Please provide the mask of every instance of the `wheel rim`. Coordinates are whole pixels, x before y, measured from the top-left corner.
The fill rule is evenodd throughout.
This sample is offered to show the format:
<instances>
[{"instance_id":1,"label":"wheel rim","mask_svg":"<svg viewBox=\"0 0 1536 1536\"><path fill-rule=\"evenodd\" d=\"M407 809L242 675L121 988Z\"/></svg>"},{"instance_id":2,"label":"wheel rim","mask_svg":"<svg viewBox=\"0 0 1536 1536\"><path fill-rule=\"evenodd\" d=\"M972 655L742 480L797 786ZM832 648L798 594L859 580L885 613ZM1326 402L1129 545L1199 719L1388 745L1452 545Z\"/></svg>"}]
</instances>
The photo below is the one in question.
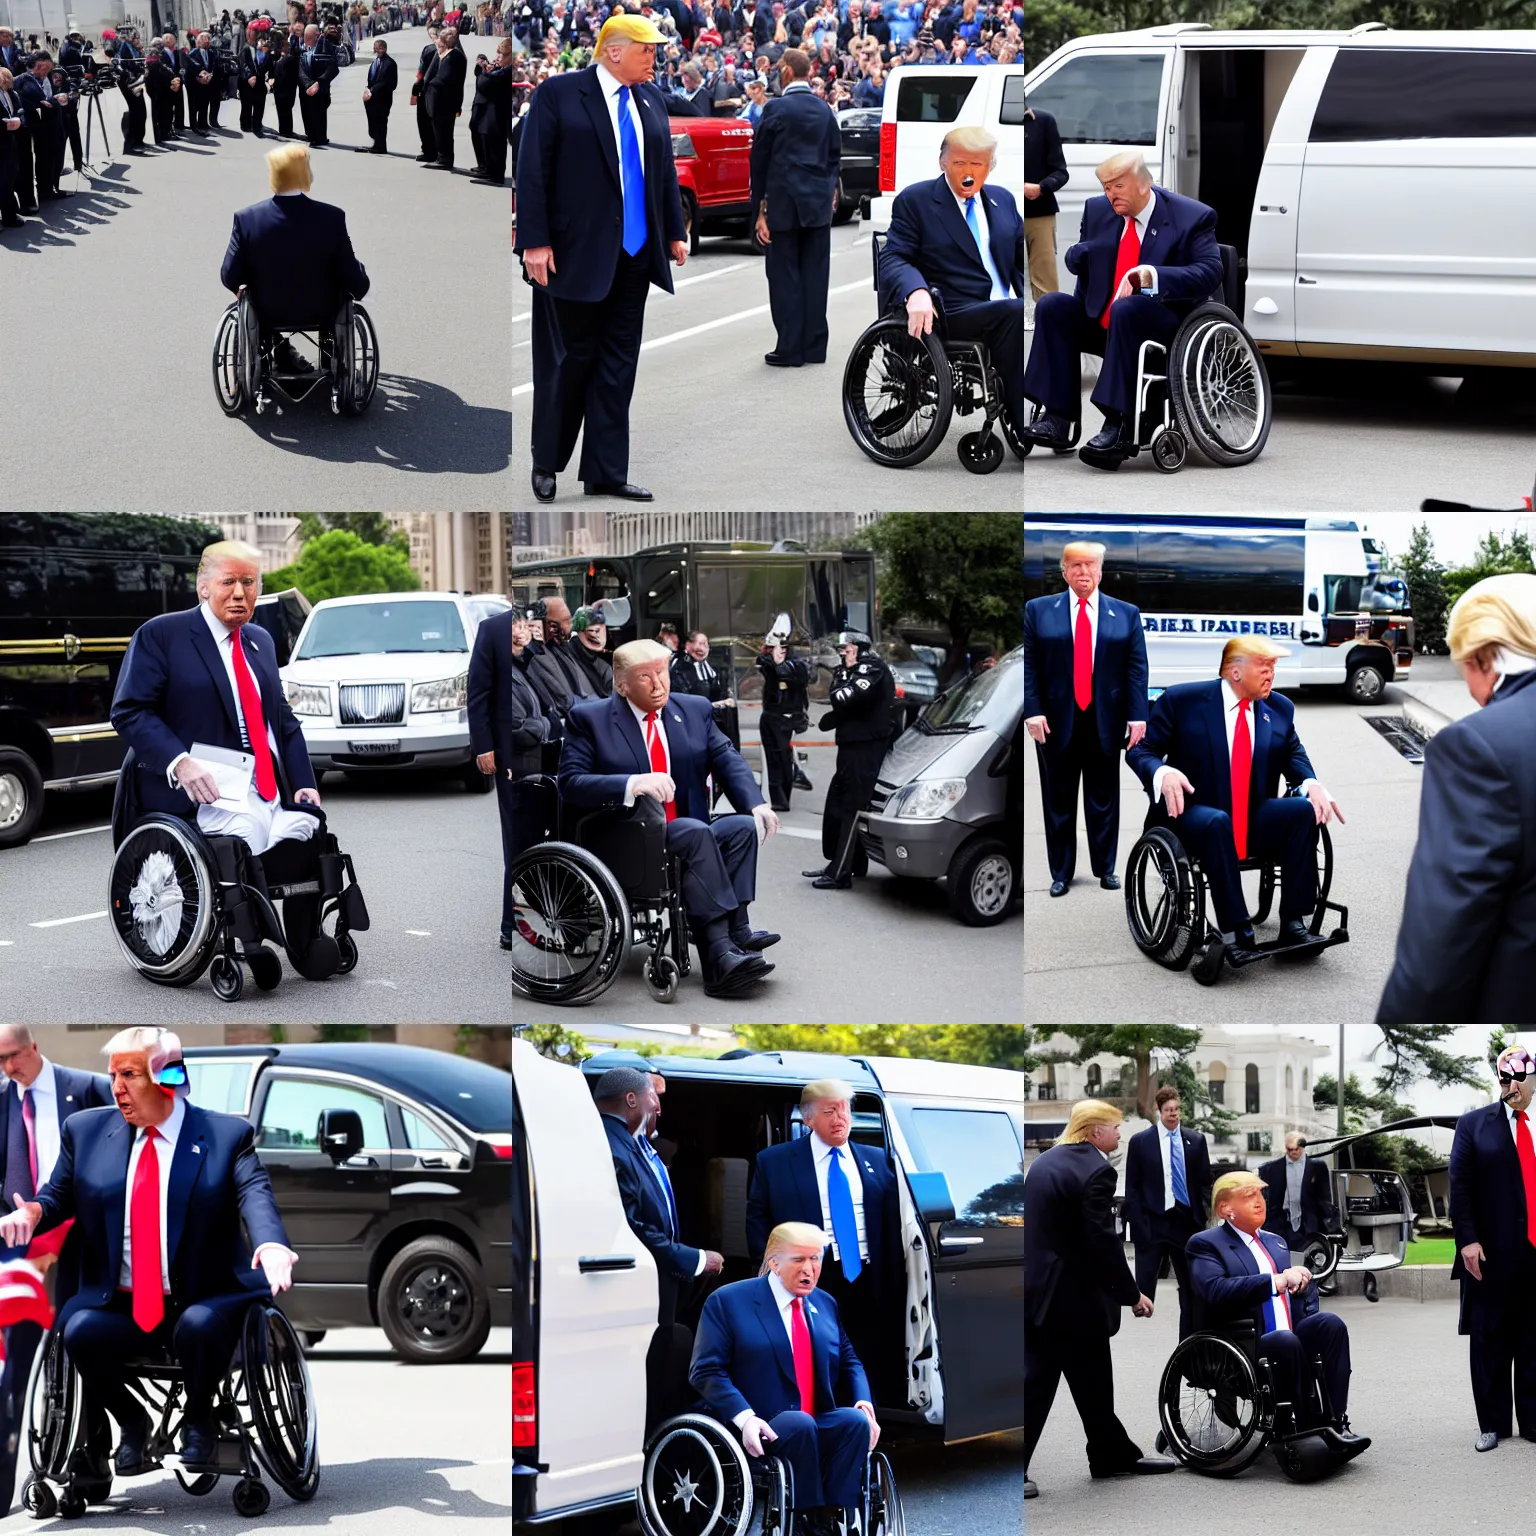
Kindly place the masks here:
<instances>
[{"instance_id":1,"label":"wheel rim","mask_svg":"<svg viewBox=\"0 0 1536 1536\"><path fill-rule=\"evenodd\" d=\"M313 1393L301 1345L285 1315L258 1304L248 1315L242 1359L243 1393L258 1429L258 1457L269 1474L292 1498L305 1499L312 1495L318 1485L317 1426Z\"/></svg>"},{"instance_id":2,"label":"wheel rim","mask_svg":"<svg viewBox=\"0 0 1536 1536\"><path fill-rule=\"evenodd\" d=\"M1257 1430L1258 1411L1253 1370L1245 1355L1229 1341L1211 1336L1197 1336L1182 1346L1168 1367L1162 1398L1164 1430L1181 1459L1205 1466L1217 1466L1239 1453Z\"/></svg>"},{"instance_id":3,"label":"wheel rim","mask_svg":"<svg viewBox=\"0 0 1536 1536\"><path fill-rule=\"evenodd\" d=\"M33 1368L29 1430L33 1466L42 1474L56 1478L62 1475L69 1453L78 1435L80 1407L76 1381L59 1338L54 1335L38 1353Z\"/></svg>"},{"instance_id":4,"label":"wheel rim","mask_svg":"<svg viewBox=\"0 0 1536 1536\"><path fill-rule=\"evenodd\" d=\"M1361 702L1371 702L1378 698L1382 691L1383 681L1380 674L1370 666L1359 668L1354 675L1354 697Z\"/></svg>"},{"instance_id":5,"label":"wheel rim","mask_svg":"<svg viewBox=\"0 0 1536 1536\"><path fill-rule=\"evenodd\" d=\"M1013 877L1011 864L1004 854L992 854L980 861L972 875L971 888L971 902L979 914L990 917L1006 910L1012 894Z\"/></svg>"},{"instance_id":6,"label":"wheel rim","mask_svg":"<svg viewBox=\"0 0 1536 1536\"><path fill-rule=\"evenodd\" d=\"M18 774L8 771L0 774L0 833L19 825L28 808L28 801L25 783Z\"/></svg>"},{"instance_id":7,"label":"wheel rim","mask_svg":"<svg viewBox=\"0 0 1536 1536\"><path fill-rule=\"evenodd\" d=\"M223 407L228 410L234 410L240 403L242 381L237 342L237 319L235 310L226 311L221 322L214 353L214 375L216 391Z\"/></svg>"},{"instance_id":8,"label":"wheel rim","mask_svg":"<svg viewBox=\"0 0 1536 1536\"><path fill-rule=\"evenodd\" d=\"M356 379L355 407L360 410L369 403L376 389L378 373L378 360L376 340L369 318L358 308L354 311L353 332L353 363Z\"/></svg>"},{"instance_id":9,"label":"wheel rim","mask_svg":"<svg viewBox=\"0 0 1536 1536\"><path fill-rule=\"evenodd\" d=\"M1186 898L1180 871L1171 851L1160 836L1139 841L1133 852L1126 883L1128 912L1133 935L1144 950L1156 957L1187 947L1189 933L1193 926L1192 902Z\"/></svg>"},{"instance_id":10,"label":"wheel rim","mask_svg":"<svg viewBox=\"0 0 1536 1536\"><path fill-rule=\"evenodd\" d=\"M1232 454L1245 452L1256 442L1264 427L1266 399L1265 381L1253 350L1242 332L1228 321L1216 321L1205 328L1193 350L1192 392L1199 406L1206 429Z\"/></svg>"},{"instance_id":11,"label":"wheel rim","mask_svg":"<svg viewBox=\"0 0 1536 1536\"><path fill-rule=\"evenodd\" d=\"M189 957L197 955L212 933L214 918L212 893L208 872L186 830L165 820L136 827L122 843L112 868L109 889L109 906L118 943L133 966L152 976L169 976L185 970Z\"/></svg>"},{"instance_id":12,"label":"wheel rim","mask_svg":"<svg viewBox=\"0 0 1536 1536\"><path fill-rule=\"evenodd\" d=\"M938 385L927 349L903 330L890 329L864 339L856 367L852 370L858 392L852 404L861 428L885 451L896 454L908 452L924 441L937 423L940 402Z\"/></svg>"},{"instance_id":13,"label":"wheel rim","mask_svg":"<svg viewBox=\"0 0 1536 1536\"><path fill-rule=\"evenodd\" d=\"M552 855L529 861L512 879L512 948L509 952L516 981L532 995L549 996L566 993L592 979L595 970L611 973L620 961L628 920L627 909L612 913L594 876L571 860ZM616 938L612 930L615 920L622 931Z\"/></svg>"},{"instance_id":14,"label":"wheel rim","mask_svg":"<svg viewBox=\"0 0 1536 1536\"><path fill-rule=\"evenodd\" d=\"M650 1530L674 1536L741 1536L751 1518L750 1476L742 1451L720 1431L714 1432L686 1419L667 1430L646 1457L640 1504L643 1524Z\"/></svg>"},{"instance_id":15,"label":"wheel rim","mask_svg":"<svg viewBox=\"0 0 1536 1536\"><path fill-rule=\"evenodd\" d=\"M438 1351L450 1346L467 1334L474 1312L474 1295L470 1282L457 1266L441 1258L434 1258L420 1264L409 1272L395 1297L394 1314L401 1326L419 1343Z\"/></svg>"}]
</instances>

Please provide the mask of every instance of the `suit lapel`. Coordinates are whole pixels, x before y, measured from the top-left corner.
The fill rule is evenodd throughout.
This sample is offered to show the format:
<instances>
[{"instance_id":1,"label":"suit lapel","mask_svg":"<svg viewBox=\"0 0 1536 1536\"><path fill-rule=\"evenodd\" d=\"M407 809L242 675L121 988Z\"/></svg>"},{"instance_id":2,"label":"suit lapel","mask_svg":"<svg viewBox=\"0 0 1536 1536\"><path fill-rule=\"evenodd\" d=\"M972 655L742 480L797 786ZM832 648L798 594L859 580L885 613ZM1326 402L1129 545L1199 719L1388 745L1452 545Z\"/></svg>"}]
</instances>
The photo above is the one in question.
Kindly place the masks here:
<instances>
[{"instance_id":1,"label":"suit lapel","mask_svg":"<svg viewBox=\"0 0 1536 1536\"><path fill-rule=\"evenodd\" d=\"M596 65L582 72L579 85L589 117L594 125L607 167L616 187L622 192L622 181L613 124L608 115L601 84L597 78Z\"/></svg>"},{"instance_id":2,"label":"suit lapel","mask_svg":"<svg viewBox=\"0 0 1536 1536\"><path fill-rule=\"evenodd\" d=\"M645 773L651 771L649 754L641 727L627 701L616 692L610 699L610 714L620 736L628 743L639 772Z\"/></svg>"},{"instance_id":3,"label":"suit lapel","mask_svg":"<svg viewBox=\"0 0 1536 1536\"><path fill-rule=\"evenodd\" d=\"M1161 249L1159 242L1163 240L1166 220L1170 216L1165 196L1155 188L1153 194L1153 205L1140 246L1140 258L1146 265L1158 265L1158 256Z\"/></svg>"},{"instance_id":4,"label":"suit lapel","mask_svg":"<svg viewBox=\"0 0 1536 1536\"><path fill-rule=\"evenodd\" d=\"M988 218L989 239L988 244L998 273L1006 288L1008 284L1008 275L1013 269L1014 259L1014 247L1008 237L1009 231L1000 224L1006 217L1006 212L998 200L984 187L980 195L985 198Z\"/></svg>"},{"instance_id":5,"label":"suit lapel","mask_svg":"<svg viewBox=\"0 0 1536 1536\"><path fill-rule=\"evenodd\" d=\"M1267 701L1261 699L1254 701L1251 711L1253 728L1252 761L1250 779L1250 806L1256 793L1262 795L1262 786L1268 784L1267 759L1274 733L1274 723L1271 708Z\"/></svg>"},{"instance_id":6,"label":"suit lapel","mask_svg":"<svg viewBox=\"0 0 1536 1536\"><path fill-rule=\"evenodd\" d=\"M169 1174L166 1213L167 1247L166 1263L168 1272L174 1263L185 1225L191 1193L206 1159L206 1139L202 1116L189 1104L185 1107L183 1123Z\"/></svg>"},{"instance_id":7,"label":"suit lapel","mask_svg":"<svg viewBox=\"0 0 1536 1536\"><path fill-rule=\"evenodd\" d=\"M1224 809L1231 815L1231 793L1230 754L1227 743L1225 724L1225 693L1219 680L1212 694L1208 695L1202 712L1206 731L1212 746L1212 760L1218 767L1218 782L1212 802L1218 809Z\"/></svg>"},{"instance_id":8,"label":"suit lapel","mask_svg":"<svg viewBox=\"0 0 1536 1536\"><path fill-rule=\"evenodd\" d=\"M754 1303L780 1371L799 1394L789 1340L769 1278L765 1276L759 1281Z\"/></svg>"},{"instance_id":9,"label":"suit lapel","mask_svg":"<svg viewBox=\"0 0 1536 1536\"><path fill-rule=\"evenodd\" d=\"M940 175L934 184L934 200L938 205L941 225L979 271L985 274L985 269L975 240L965 219L960 213L954 196L944 176Z\"/></svg>"},{"instance_id":10,"label":"suit lapel","mask_svg":"<svg viewBox=\"0 0 1536 1536\"><path fill-rule=\"evenodd\" d=\"M190 630L193 648L207 669L224 708L230 724L238 737L240 726L231 687L213 638L199 608L192 610Z\"/></svg>"},{"instance_id":11,"label":"suit lapel","mask_svg":"<svg viewBox=\"0 0 1536 1536\"><path fill-rule=\"evenodd\" d=\"M122 1262L122 1241L125 1216L127 1172L135 1133L117 1113L112 1119L103 1138L103 1176L107 1190L106 1203L107 1242L109 1262L107 1272L110 1282L115 1286Z\"/></svg>"},{"instance_id":12,"label":"suit lapel","mask_svg":"<svg viewBox=\"0 0 1536 1536\"><path fill-rule=\"evenodd\" d=\"M821 1200L815 1170L813 1144L810 1136L806 1136L791 1145L791 1155L797 1192L800 1196L802 1208L812 1213L804 1219L815 1225L821 1225Z\"/></svg>"}]
</instances>

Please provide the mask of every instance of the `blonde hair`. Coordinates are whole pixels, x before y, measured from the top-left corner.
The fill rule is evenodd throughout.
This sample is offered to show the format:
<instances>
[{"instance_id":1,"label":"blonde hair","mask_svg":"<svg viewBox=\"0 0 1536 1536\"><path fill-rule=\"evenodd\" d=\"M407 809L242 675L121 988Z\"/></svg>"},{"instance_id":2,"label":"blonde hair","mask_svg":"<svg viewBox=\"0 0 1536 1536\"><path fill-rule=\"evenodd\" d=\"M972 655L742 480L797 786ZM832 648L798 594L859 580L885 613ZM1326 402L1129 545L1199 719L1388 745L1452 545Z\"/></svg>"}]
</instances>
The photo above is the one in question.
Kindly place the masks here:
<instances>
[{"instance_id":1,"label":"blonde hair","mask_svg":"<svg viewBox=\"0 0 1536 1536\"><path fill-rule=\"evenodd\" d=\"M1237 1171L1222 1175L1214 1183L1211 1196L1211 1208L1214 1213L1218 1213L1225 1196L1240 1188L1264 1187L1263 1181L1258 1174L1250 1171Z\"/></svg>"},{"instance_id":2,"label":"blonde hair","mask_svg":"<svg viewBox=\"0 0 1536 1536\"><path fill-rule=\"evenodd\" d=\"M1109 156L1096 167L1095 174L1101 184L1107 180L1114 179L1128 172L1134 173L1139 181L1145 184L1152 181L1151 173L1142 154L1135 150L1121 150Z\"/></svg>"},{"instance_id":3,"label":"blonde hair","mask_svg":"<svg viewBox=\"0 0 1536 1536\"><path fill-rule=\"evenodd\" d=\"M669 663L673 654L668 648L653 640L647 639L636 639L619 646L612 654L611 661L615 684L633 667L659 659L666 659Z\"/></svg>"},{"instance_id":4,"label":"blonde hair","mask_svg":"<svg viewBox=\"0 0 1536 1536\"><path fill-rule=\"evenodd\" d=\"M1120 1109L1106 1101L1089 1099L1078 1102L1072 1109L1066 1131L1061 1139L1061 1144L1074 1144L1086 1141L1092 1129L1099 1126L1119 1124L1124 1118Z\"/></svg>"},{"instance_id":5,"label":"blonde hair","mask_svg":"<svg viewBox=\"0 0 1536 1536\"><path fill-rule=\"evenodd\" d=\"M223 540L205 547L201 553L195 579L199 584L215 569L227 563L235 562L253 564L260 570L262 557L260 551L253 546L240 540Z\"/></svg>"},{"instance_id":6,"label":"blonde hair","mask_svg":"<svg viewBox=\"0 0 1536 1536\"><path fill-rule=\"evenodd\" d=\"M1218 675L1225 675L1226 669L1236 659L1277 659L1291 655L1290 651L1261 636L1252 635L1235 637L1224 644Z\"/></svg>"},{"instance_id":7,"label":"blonde hair","mask_svg":"<svg viewBox=\"0 0 1536 1536\"><path fill-rule=\"evenodd\" d=\"M265 158L268 166L270 183L273 193L306 192L312 188L312 173L309 148L306 144L298 143L279 146L268 152Z\"/></svg>"},{"instance_id":8,"label":"blonde hair","mask_svg":"<svg viewBox=\"0 0 1536 1536\"><path fill-rule=\"evenodd\" d=\"M1060 562L1063 571L1070 560L1088 558L1102 565L1107 549L1106 544L1090 540L1075 540L1068 543L1063 547Z\"/></svg>"},{"instance_id":9,"label":"blonde hair","mask_svg":"<svg viewBox=\"0 0 1536 1536\"><path fill-rule=\"evenodd\" d=\"M945 134L941 142L941 159L951 149L989 154L994 165L997 158L998 140L985 129L977 126L963 126L952 129Z\"/></svg>"},{"instance_id":10,"label":"blonde hair","mask_svg":"<svg viewBox=\"0 0 1536 1536\"><path fill-rule=\"evenodd\" d=\"M759 1277L768 1274L771 1268L770 1260L790 1247L815 1247L822 1250L826 1248L828 1240L822 1228L807 1222L792 1221L779 1224L771 1230L766 1244L763 1261L759 1271Z\"/></svg>"},{"instance_id":11,"label":"blonde hair","mask_svg":"<svg viewBox=\"0 0 1536 1536\"><path fill-rule=\"evenodd\" d=\"M1452 658L1461 663L1489 646L1530 657L1536 657L1536 575L1512 573L1485 577L1468 588L1451 610L1447 627L1447 640Z\"/></svg>"},{"instance_id":12,"label":"blonde hair","mask_svg":"<svg viewBox=\"0 0 1536 1536\"><path fill-rule=\"evenodd\" d=\"M804 1087L800 1099L800 1108L804 1111L811 1103L823 1100L832 1100L851 1103L853 1092L850 1085L842 1080L829 1078L811 1082Z\"/></svg>"}]
</instances>

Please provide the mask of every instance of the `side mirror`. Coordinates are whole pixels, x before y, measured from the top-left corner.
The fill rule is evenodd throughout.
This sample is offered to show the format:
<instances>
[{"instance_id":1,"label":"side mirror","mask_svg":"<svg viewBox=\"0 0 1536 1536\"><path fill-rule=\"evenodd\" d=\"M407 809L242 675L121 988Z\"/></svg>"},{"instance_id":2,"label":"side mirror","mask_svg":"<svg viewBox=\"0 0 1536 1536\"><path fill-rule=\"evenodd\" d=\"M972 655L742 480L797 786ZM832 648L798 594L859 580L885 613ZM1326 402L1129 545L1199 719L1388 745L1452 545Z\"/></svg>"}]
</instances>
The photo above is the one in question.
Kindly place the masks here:
<instances>
[{"instance_id":1,"label":"side mirror","mask_svg":"<svg viewBox=\"0 0 1536 1536\"><path fill-rule=\"evenodd\" d=\"M319 1139L321 1148L335 1165L344 1162L361 1151L365 1145L360 1114L356 1110L328 1109L322 1112L319 1125Z\"/></svg>"},{"instance_id":2,"label":"side mirror","mask_svg":"<svg viewBox=\"0 0 1536 1536\"><path fill-rule=\"evenodd\" d=\"M954 1200L945 1174L936 1171L911 1173L907 1177L922 1221L942 1223L953 1221L956 1215Z\"/></svg>"}]
</instances>

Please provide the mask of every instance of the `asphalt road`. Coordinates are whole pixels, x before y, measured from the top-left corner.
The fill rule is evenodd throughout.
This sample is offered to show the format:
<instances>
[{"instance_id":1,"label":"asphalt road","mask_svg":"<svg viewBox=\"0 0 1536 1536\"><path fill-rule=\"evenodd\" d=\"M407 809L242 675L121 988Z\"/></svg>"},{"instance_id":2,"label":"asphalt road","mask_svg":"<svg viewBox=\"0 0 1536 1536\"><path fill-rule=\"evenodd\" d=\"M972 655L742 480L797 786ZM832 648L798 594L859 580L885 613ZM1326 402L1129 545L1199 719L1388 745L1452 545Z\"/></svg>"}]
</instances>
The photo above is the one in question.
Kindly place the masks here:
<instances>
[{"instance_id":1,"label":"asphalt road","mask_svg":"<svg viewBox=\"0 0 1536 1536\"><path fill-rule=\"evenodd\" d=\"M699 253L674 272L675 296L651 288L631 416L630 479L654 491L658 510L692 509L703 494L738 511L773 510L810 501L828 511L949 510L1015 510L1023 503L1025 466L1011 454L991 476L972 476L959 463L956 447L962 434L977 428L979 416L955 417L945 442L922 464L902 471L877 466L858 449L842 417L842 376L855 340L877 316L868 231L858 221L832 230L828 362L820 367L772 369L761 358L775 346L762 260L745 237L703 237ZM515 426L516 505L530 505L528 431L532 408L531 291L514 261L512 371ZM559 477L557 504L582 501L579 442L566 473ZM733 434L731 425L748 422L752 429Z\"/></svg>"},{"instance_id":2,"label":"asphalt road","mask_svg":"<svg viewBox=\"0 0 1536 1536\"><path fill-rule=\"evenodd\" d=\"M223 102L218 136L187 139L141 158L104 156L96 127L92 172L62 182L77 195L46 207L45 222L1 234L8 309L28 318L27 333L46 360L0 403L0 419L11 438L46 436L52 445L46 473L7 476L0 507L221 512L251 507L402 511L506 506L511 424L507 382L509 192L469 181L468 102L456 132L458 168L452 176L413 164L419 145L406 89L425 33L416 29L387 36L403 77L393 110L387 158L352 153L368 143L362 98L366 63L343 69L332 88L331 146L314 152L314 198L344 207L353 244L373 283L365 302L379 335L381 386L367 413L354 420L331 416L327 390L280 412L226 419L213 396L210 359L219 320L230 296L218 280L234 211L270 195L263 155L280 140L239 135L237 101ZM111 147L120 148L121 95L101 97ZM466 41L471 66L490 39Z\"/></svg>"},{"instance_id":3,"label":"asphalt road","mask_svg":"<svg viewBox=\"0 0 1536 1536\"><path fill-rule=\"evenodd\" d=\"M364 1533L373 1536L419 1536L422 1532L499 1535L508 1529L511 1505L509 1368L511 1359L510 1329L496 1329L477 1359L457 1365L424 1367L401 1364L377 1329L332 1332L311 1352L309 1369L318 1407L321 1480L314 1499L295 1504L273 1483L269 1510L256 1521L237 1515L231 1501L235 1479L225 1477L202 1498L184 1492L170 1469L119 1482L110 1504L92 1507L81 1522L35 1522L17 1508L0 1525L2 1531L65 1529L120 1536L250 1532L279 1528L293 1532Z\"/></svg>"},{"instance_id":4,"label":"asphalt road","mask_svg":"<svg viewBox=\"0 0 1536 1536\"><path fill-rule=\"evenodd\" d=\"M1379 707L1355 706L1329 690L1308 688L1290 696L1297 702L1296 727L1319 777L1343 811L1346 823L1331 825L1335 858L1332 898L1348 908L1350 941L1305 962L1266 960L1237 973L1226 967L1216 987L1202 987L1186 972L1169 971L1141 955L1132 942L1125 916L1124 892L1103 891L1090 873L1086 840L1080 837L1076 881L1064 898L1050 898L1038 775L1033 767L1025 774L1025 1023L1104 1022L1150 1018L1172 1023L1251 1022L1284 1025L1325 1016L1343 1022L1371 1022L1393 959L1407 871L1416 838L1421 769L1404 759L1367 722L1367 716L1400 714L1401 694L1390 685ZM1141 832L1148 801L1133 773L1122 765L1118 872L1124 877L1128 854ZM1257 875L1248 875L1244 886L1251 906L1257 891ZM1279 916L1273 912L1259 939L1276 935ZM1324 931L1337 925L1331 914Z\"/></svg>"},{"instance_id":5,"label":"asphalt road","mask_svg":"<svg viewBox=\"0 0 1536 1536\"><path fill-rule=\"evenodd\" d=\"M1349 1325L1352 1366L1349 1411L1353 1429L1374 1439L1370 1449L1331 1478L1309 1486L1289 1483L1268 1452L1234 1480L1203 1478L1183 1470L1164 1476L1092 1481L1088 1475L1081 1428L1065 1386L1059 1392L1030 1469L1041 1496L1025 1505L1027 1536L1072 1536L1091 1531L1130 1530L1231 1531L1257 1526L1286 1531L1323 1530L1374 1536L1438 1536L1449 1529L1511 1531L1524 1527L1524 1515L1510 1500L1512 1481L1524 1481L1536 1460L1519 1438L1482 1457L1472 1450L1477 1430L1468 1375L1466 1341L1456 1334L1456 1303L1342 1298L1324 1302ZM1170 1281L1159 1286L1153 1319L1139 1322L1127 1313L1113 1344L1116 1410L1132 1439L1149 1455L1158 1426L1156 1402L1159 1376L1177 1341L1177 1305Z\"/></svg>"}]
</instances>

